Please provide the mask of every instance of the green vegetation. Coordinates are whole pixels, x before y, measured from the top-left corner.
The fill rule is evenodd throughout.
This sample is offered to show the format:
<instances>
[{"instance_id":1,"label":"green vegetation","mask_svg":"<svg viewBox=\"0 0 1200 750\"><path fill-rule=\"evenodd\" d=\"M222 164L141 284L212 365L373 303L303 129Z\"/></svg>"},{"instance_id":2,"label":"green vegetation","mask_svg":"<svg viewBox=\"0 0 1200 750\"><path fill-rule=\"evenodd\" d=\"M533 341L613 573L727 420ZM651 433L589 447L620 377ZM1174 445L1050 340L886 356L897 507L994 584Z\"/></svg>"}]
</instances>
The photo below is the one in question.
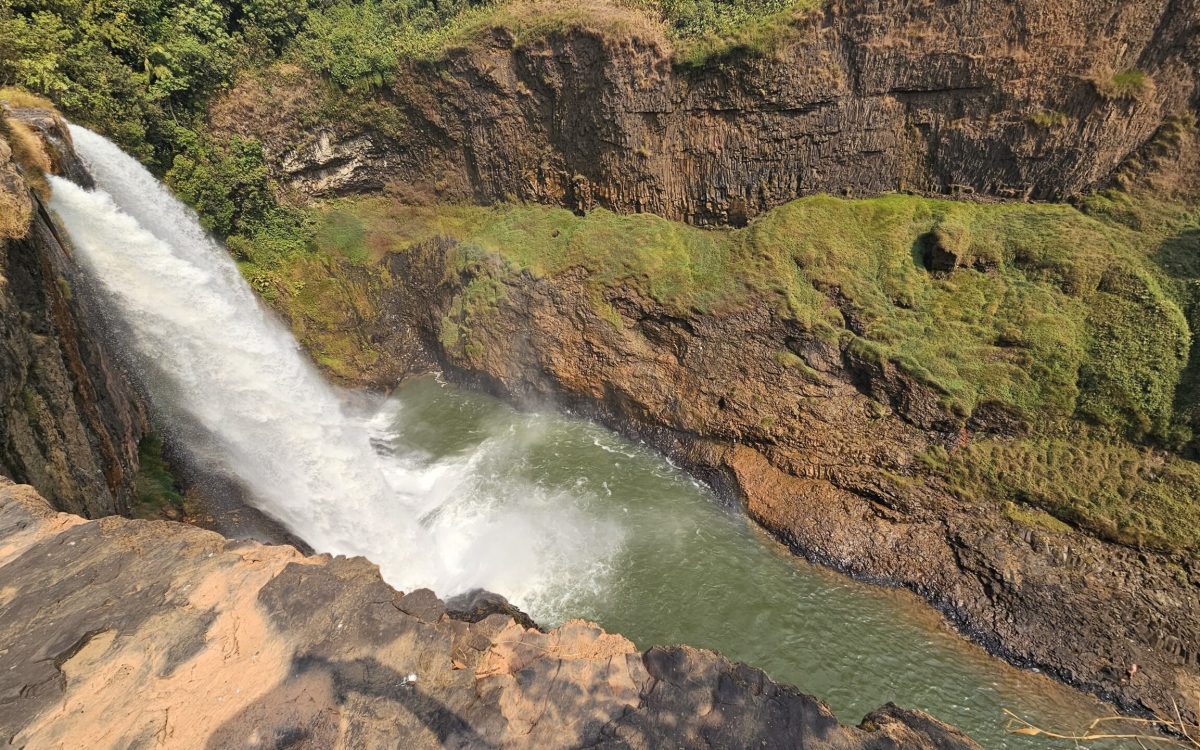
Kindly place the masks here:
<instances>
[{"instance_id":1,"label":"green vegetation","mask_svg":"<svg viewBox=\"0 0 1200 750\"><path fill-rule=\"evenodd\" d=\"M1100 75L1093 80L1097 92L1108 99L1121 100L1128 100L1137 99L1153 91L1154 84L1151 78L1144 72L1135 68L1131 68L1118 72Z\"/></svg>"},{"instance_id":2,"label":"green vegetation","mask_svg":"<svg viewBox=\"0 0 1200 750\"><path fill-rule=\"evenodd\" d=\"M740 231L706 231L647 215L620 216L599 209L583 219L565 210L531 206L431 209L393 206L385 198L336 202L327 208L317 236L337 235L336 252L361 260L439 234L460 240L455 263L473 277L454 323L469 345L473 316L485 316L510 275L524 271L543 278L582 268L597 300L605 287L628 284L676 312L729 310L758 298L828 339L841 340L866 356L891 363L942 395L947 410L965 417L983 403L999 404L1028 421L1043 422L1079 416L1137 439L1152 438L1174 444L1186 439L1185 428L1174 420L1174 394L1188 357L1191 331L1162 274L1147 257L1138 234L1060 206L966 204L902 196L853 201L822 197L801 199L774 210ZM929 232L939 232L973 263L941 278L925 271L921 256Z\"/></svg>"},{"instance_id":3,"label":"green vegetation","mask_svg":"<svg viewBox=\"0 0 1200 750\"><path fill-rule=\"evenodd\" d=\"M178 516L182 512L183 500L178 484L168 464L163 456L163 445L160 438L153 433L143 438L139 444L139 469L135 482L135 496L131 509L131 515L136 518L160 518L166 515Z\"/></svg>"},{"instance_id":4,"label":"green vegetation","mask_svg":"<svg viewBox=\"0 0 1200 750\"><path fill-rule=\"evenodd\" d=\"M51 99L70 117L106 132L126 148L162 168L169 163L179 131L195 127L204 98L228 82L240 61L261 57L265 38L279 31L255 26L251 19L280 0L253 0L243 3L167 0L117 0L101 3L78 0L0 0L0 85L18 86Z\"/></svg>"},{"instance_id":5,"label":"green vegetation","mask_svg":"<svg viewBox=\"0 0 1200 750\"><path fill-rule=\"evenodd\" d=\"M175 193L196 210L204 227L225 239L230 250L241 263L245 274L261 293L269 294L273 289L270 273L281 258L294 256L310 249L313 238L302 213L277 204L260 143L235 137L222 145L189 133L181 141L184 149L175 159L165 178Z\"/></svg>"},{"instance_id":6,"label":"green vegetation","mask_svg":"<svg viewBox=\"0 0 1200 750\"><path fill-rule=\"evenodd\" d=\"M1007 516L1026 525L1048 528L1045 513L1115 542L1200 555L1200 465L1160 451L1149 450L1111 439L1086 428L1073 428L1061 434L1013 440L980 440L950 455L939 447L925 456L926 464L937 472L956 495L971 503L1001 502L1010 504Z\"/></svg>"},{"instance_id":7,"label":"green vegetation","mask_svg":"<svg viewBox=\"0 0 1200 750\"><path fill-rule=\"evenodd\" d=\"M1069 121L1069 117L1065 114L1058 111L1044 110L1034 114L1029 117L1029 122L1036 127L1045 130L1049 130L1059 128L1066 126Z\"/></svg>"},{"instance_id":8,"label":"green vegetation","mask_svg":"<svg viewBox=\"0 0 1200 750\"><path fill-rule=\"evenodd\" d=\"M716 2L712 0L658 0L656 9L668 24L669 35L676 47L676 62L687 67L701 67L737 55L764 56L780 48L794 35L797 23L812 15L824 4L819 0L735 0L731 2Z\"/></svg>"}]
</instances>

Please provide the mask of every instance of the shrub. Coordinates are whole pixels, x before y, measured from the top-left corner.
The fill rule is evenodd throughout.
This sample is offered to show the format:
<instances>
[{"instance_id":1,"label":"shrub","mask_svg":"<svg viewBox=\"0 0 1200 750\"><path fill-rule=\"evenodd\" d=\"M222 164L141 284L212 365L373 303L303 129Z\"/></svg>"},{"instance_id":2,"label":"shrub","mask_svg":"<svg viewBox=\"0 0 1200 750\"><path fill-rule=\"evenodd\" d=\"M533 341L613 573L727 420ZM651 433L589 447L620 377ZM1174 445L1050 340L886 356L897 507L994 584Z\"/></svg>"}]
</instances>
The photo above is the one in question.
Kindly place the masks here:
<instances>
[{"instance_id":1,"label":"shrub","mask_svg":"<svg viewBox=\"0 0 1200 750\"><path fill-rule=\"evenodd\" d=\"M205 228L223 237L251 232L255 224L276 205L269 181L267 168L260 142L235 136L225 146L218 145L197 134L187 134L183 151L176 156L166 176L167 182L178 195L198 212Z\"/></svg>"},{"instance_id":2,"label":"shrub","mask_svg":"<svg viewBox=\"0 0 1200 750\"><path fill-rule=\"evenodd\" d=\"M1029 117L1029 123L1038 128L1045 130L1049 130L1064 127L1069 123L1069 117L1065 114L1058 111L1043 110L1034 114Z\"/></svg>"},{"instance_id":3,"label":"shrub","mask_svg":"<svg viewBox=\"0 0 1200 750\"><path fill-rule=\"evenodd\" d=\"M396 41L401 28L384 10L381 3L374 0L354 4L341 2L312 14L308 21L307 31L298 41L298 52L311 68L324 75L344 89L358 91L380 88L390 82L398 67Z\"/></svg>"},{"instance_id":4,"label":"shrub","mask_svg":"<svg viewBox=\"0 0 1200 750\"><path fill-rule=\"evenodd\" d=\"M1122 71L1109 74L1103 74L1093 79L1093 83L1098 93L1106 99L1115 100L1131 100L1140 98L1151 93L1154 87L1152 79L1144 72L1135 68L1130 68Z\"/></svg>"}]
</instances>

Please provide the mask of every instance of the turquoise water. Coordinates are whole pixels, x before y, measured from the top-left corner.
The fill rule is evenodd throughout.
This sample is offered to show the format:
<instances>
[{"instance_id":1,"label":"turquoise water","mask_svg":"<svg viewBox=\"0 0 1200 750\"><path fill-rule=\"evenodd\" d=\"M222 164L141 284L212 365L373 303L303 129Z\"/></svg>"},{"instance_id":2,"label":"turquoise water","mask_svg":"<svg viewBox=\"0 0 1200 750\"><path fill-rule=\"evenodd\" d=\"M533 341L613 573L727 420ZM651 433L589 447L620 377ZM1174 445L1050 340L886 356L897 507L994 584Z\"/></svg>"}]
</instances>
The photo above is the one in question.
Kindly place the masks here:
<instances>
[{"instance_id":1,"label":"turquoise water","mask_svg":"<svg viewBox=\"0 0 1200 750\"><path fill-rule=\"evenodd\" d=\"M1034 673L1018 670L965 641L911 594L858 583L798 559L699 484L650 449L629 442L592 423L550 412L517 412L500 401L427 380L413 382L394 394L395 422L388 448L430 465L469 458L469 479L457 485L458 501L527 508L551 517L560 512L607 543L604 555L582 573L576 564L519 602L545 625L576 617L592 620L645 646L678 642L710 648L763 669L777 681L789 682L829 703L843 722L857 723L866 713L887 702L922 709L968 732L987 749L1053 747L1045 740L1006 734L1003 707L1057 729L1081 729L1094 717L1112 712L1099 702ZM535 541L515 535L501 541L518 554Z\"/></svg>"}]
</instances>

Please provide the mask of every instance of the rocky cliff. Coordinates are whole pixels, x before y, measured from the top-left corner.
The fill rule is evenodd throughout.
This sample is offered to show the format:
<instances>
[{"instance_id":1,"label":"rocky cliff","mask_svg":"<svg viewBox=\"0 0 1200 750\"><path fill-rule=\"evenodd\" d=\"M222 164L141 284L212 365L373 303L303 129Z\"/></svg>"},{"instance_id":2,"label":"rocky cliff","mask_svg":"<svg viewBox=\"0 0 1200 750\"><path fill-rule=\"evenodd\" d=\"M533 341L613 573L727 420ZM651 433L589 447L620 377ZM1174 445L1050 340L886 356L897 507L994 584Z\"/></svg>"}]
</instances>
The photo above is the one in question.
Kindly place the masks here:
<instances>
[{"instance_id":1,"label":"rocky cliff","mask_svg":"<svg viewBox=\"0 0 1200 750\"><path fill-rule=\"evenodd\" d=\"M1194 705L1200 696L1200 634L1194 614L1200 610L1200 580L1193 558L1106 543L1035 511L1006 510L959 496L921 459L933 448L967 449L980 425L946 431L936 396L887 363L874 363L817 336L762 300L723 312L680 315L627 285L611 285L599 306L582 270L542 279L527 273L503 275L490 292L495 304L464 319L474 330L468 346L448 328L465 313L464 289L491 267L485 262L463 269L455 263L456 243L442 238L385 258L386 277L398 282L375 292L376 319L360 319L359 334L374 342L388 375L426 368L413 343L445 373L520 403L553 404L587 415L658 448L727 495L738 499L755 519L805 556L864 579L914 589L972 637L1017 664L1036 667L1136 711ZM1000 419L986 430L1018 429Z\"/></svg>"},{"instance_id":2,"label":"rocky cliff","mask_svg":"<svg viewBox=\"0 0 1200 750\"><path fill-rule=\"evenodd\" d=\"M800 195L819 192L866 194L897 190L1059 200L1101 185L1171 117L1195 110L1200 96L1200 7L1195 0L1020 0L1004 3L969 0L838 0L800 21L781 50L762 58L736 54L699 68L678 65L660 32L604 32L604 12L584 25L536 35L502 25L430 62L414 62L396 76L397 84L364 103L347 96L330 102L324 86L294 69L247 77L211 109L216 132L261 138L282 186L305 197L392 189L415 200L532 200L574 207L649 212L694 223L742 223L750 216ZM316 127L296 128L316 110L324 113Z\"/></svg>"},{"instance_id":3,"label":"rocky cliff","mask_svg":"<svg viewBox=\"0 0 1200 750\"><path fill-rule=\"evenodd\" d=\"M28 185L41 179L40 168L87 179L69 147L70 138L61 120L41 110L19 110L11 114L0 112L6 126L0 132L0 472L37 487L57 508L91 517L127 512L137 469L138 443L146 429L146 416L138 395L116 365L110 342L104 340L100 318L89 304L67 243L58 233L38 195Z\"/></svg>"},{"instance_id":4,"label":"rocky cliff","mask_svg":"<svg viewBox=\"0 0 1200 750\"><path fill-rule=\"evenodd\" d=\"M375 566L360 558L305 557L292 548L229 542L213 533L171 522L140 522L114 517L92 522L54 511L31 488L5 483L0 492L0 641L10 645L0 652L0 734L12 747L337 748L407 747L680 748L778 747L847 749L978 750L974 741L922 714L888 706L868 716L860 727L840 726L826 706L758 671L708 652L684 647L657 647L640 654L629 641L579 620L542 632L487 604L454 610L425 589L401 594L383 583Z\"/></svg>"}]
</instances>

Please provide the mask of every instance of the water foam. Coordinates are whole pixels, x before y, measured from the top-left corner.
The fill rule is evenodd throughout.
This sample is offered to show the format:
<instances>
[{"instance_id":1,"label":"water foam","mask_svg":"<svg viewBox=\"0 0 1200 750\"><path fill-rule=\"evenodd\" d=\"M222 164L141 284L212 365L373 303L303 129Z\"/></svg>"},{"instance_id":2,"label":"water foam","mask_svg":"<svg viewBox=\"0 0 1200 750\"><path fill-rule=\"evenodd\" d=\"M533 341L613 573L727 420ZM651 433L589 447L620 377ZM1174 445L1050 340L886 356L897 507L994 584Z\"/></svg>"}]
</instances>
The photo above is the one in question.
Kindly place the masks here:
<instances>
[{"instance_id":1,"label":"water foam","mask_svg":"<svg viewBox=\"0 0 1200 750\"><path fill-rule=\"evenodd\" d=\"M93 191L54 177L51 206L71 238L81 266L96 285L115 324L127 331L132 361L160 416L200 460L241 480L253 502L321 552L365 556L378 563L388 581L403 589L427 585L446 595L476 587L497 591L534 610L554 595L550 590L599 576L620 544L620 529L598 528L583 514L573 510L573 499L548 495L537 488L494 481L499 468L520 449L499 433L472 453L438 461L392 449L394 414L356 415L312 367L286 328L259 302L224 248L205 233L196 216L134 159L97 134L72 125L76 149L97 182Z\"/></svg>"}]
</instances>

